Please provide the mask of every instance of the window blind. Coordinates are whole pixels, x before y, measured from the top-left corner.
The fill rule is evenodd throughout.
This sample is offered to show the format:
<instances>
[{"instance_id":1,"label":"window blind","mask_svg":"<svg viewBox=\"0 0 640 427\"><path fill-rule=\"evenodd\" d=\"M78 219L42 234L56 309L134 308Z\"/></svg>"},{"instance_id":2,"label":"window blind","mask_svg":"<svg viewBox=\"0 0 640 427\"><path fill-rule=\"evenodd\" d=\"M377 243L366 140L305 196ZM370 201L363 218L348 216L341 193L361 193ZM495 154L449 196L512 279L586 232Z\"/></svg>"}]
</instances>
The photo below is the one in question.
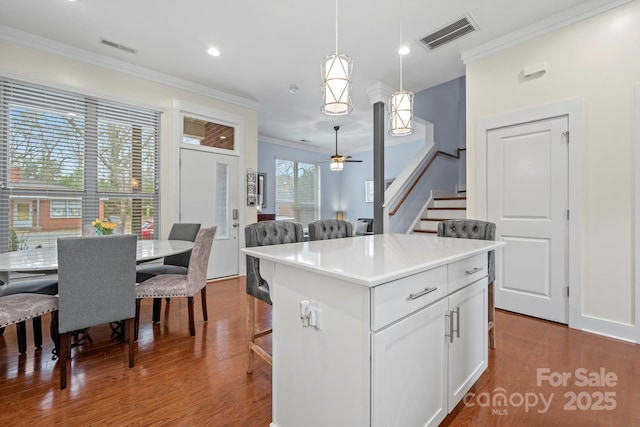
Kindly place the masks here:
<instances>
[{"instance_id":1,"label":"window blind","mask_svg":"<svg viewBox=\"0 0 640 427\"><path fill-rule=\"evenodd\" d=\"M319 172L317 166L313 164L280 159L276 159L276 218L283 220L289 219L301 223L306 228L309 223L319 219L319 212L320 210L318 192L319 194Z\"/></svg>"},{"instance_id":2,"label":"window blind","mask_svg":"<svg viewBox=\"0 0 640 427\"><path fill-rule=\"evenodd\" d=\"M159 112L94 97L40 86L0 77L0 251L51 246L55 245L56 237L82 234L82 229L96 219L103 219L122 224L125 232L139 234L142 226L146 221L158 223L158 180Z\"/></svg>"}]
</instances>

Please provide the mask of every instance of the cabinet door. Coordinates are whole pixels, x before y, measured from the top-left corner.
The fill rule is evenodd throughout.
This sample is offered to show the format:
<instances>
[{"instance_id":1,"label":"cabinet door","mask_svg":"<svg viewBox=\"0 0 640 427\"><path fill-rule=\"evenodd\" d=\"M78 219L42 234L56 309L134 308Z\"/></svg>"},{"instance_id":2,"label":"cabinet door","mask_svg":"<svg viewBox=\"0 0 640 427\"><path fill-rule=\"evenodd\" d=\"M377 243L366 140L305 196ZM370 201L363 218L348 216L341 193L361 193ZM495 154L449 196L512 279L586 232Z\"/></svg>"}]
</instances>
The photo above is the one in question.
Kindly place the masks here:
<instances>
[{"instance_id":1,"label":"cabinet door","mask_svg":"<svg viewBox=\"0 0 640 427\"><path fill-rule=\"evenodd\" d=\"M487 324L487 279L485 278L466 287L456 292L449 297L449 311L453 316L454 336L453 341L449 343L449 378L448 409L449 413L485 370L487 366L488 349Z\"/></svg>"},{"instance_id":2,"label":"cabinet door","mask_svg":"<svg viewBox=\"0 0 640 427\"><path fill-rule=\"evenodd\" d=\"M447 345L445 334L445 314L447 310L447 302L445 298L372 335L372 403L371 426L437 426L447 414L447 374Z\"/></svg>"}]
</instances>

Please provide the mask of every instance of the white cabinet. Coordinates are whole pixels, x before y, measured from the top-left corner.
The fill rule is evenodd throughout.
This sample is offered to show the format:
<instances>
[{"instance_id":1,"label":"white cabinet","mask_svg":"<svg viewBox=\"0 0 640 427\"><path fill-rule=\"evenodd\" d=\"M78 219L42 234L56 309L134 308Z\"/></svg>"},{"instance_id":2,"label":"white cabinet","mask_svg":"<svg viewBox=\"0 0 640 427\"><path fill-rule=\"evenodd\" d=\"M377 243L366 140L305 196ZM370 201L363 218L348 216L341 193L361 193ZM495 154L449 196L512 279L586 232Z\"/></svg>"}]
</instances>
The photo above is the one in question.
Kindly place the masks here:
<instances>
[{"instance_id":1,"label":"white cabinet","mask_svg":"<svg viewBox=\"0 0 640 427\"><path fill-rule=\"evenodd\" d=\"M417 426L438 425L445 417L448 411L447 390L448 339L446 339L445 316L448 312L447 298L433 304L373 335L372 342L372 426Z\"/></svg>"},{"instance_id":2,"label":"white cabinet","mask_svg":"<svg viewBox=\"0 0 640 427\"><path fill-rule=\"evenodd\" d=\"M448 363L448 409L449 413L454 408L484 371L488 365L488 336L486 320L488 316L488 298L487 279L485 278L452 294L449 298L449 305L450 313L453 317L454 331L453 339L449 340Z\"/></svg>"},{"instance_id":3,"label":"white cabinet","mask_svg":"<svg viewBox=\"0 0 640 427\"><path fill-rule=\"evenodd\" d=\"M457 291L448 297L440 300L379 331L372 333L372 426L437 426L462 398L487 366L486 318L487 312L487 282L485 278Z\"/></svg>"}]
</instances>

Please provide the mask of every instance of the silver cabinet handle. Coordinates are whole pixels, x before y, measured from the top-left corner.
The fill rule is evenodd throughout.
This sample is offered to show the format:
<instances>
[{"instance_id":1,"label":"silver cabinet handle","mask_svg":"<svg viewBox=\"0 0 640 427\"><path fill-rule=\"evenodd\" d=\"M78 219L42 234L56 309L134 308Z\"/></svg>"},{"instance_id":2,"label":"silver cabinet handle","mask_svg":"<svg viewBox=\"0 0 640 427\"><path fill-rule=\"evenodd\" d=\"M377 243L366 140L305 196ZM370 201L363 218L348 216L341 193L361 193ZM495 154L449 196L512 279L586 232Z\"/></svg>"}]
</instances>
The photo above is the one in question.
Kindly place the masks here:
<instances>
[{"instance_id":1,"label":"silver cabinet handle","mask_svg":"<svg viewBox=\"0 0 640 427\"><path fill-rule=\"evenodd\" d=\"M453 315L453 311L449 311L449 313L444 316L447 317L449 321L449 329L450 333L449 334L445 334L445 336L449 338L449 342L453 344L454 336L454 328L453 321L454 323Z\"/></svg>"},{"instance_id":2,"label":"silver cabinet handle","mask_svg":"<svg viewBox=\"0 0 640 427\"><path fill-rule=\"evenodd\" d=\"M465 271L466 275L471 275L478 272L483 270L483 268L479 267L477 267L472 270L467 270Z\"/></svg>"},{"instance_id":3,"label":"silver cabinet handle","mask_svg":"<svg viewBox=\"0 0 640 427\"><path fill-rule=\"evenodd\" d=\"M426 288L422 291L415 293L411 293L409 296L409 298L413 300L437 290L437 287L434 287L430 288Z\"/></svg>"},{"instance_id":4,"label":"silver cabinet handle","mask_svg":"<svg viewBox=\"0 0 640 427\"><path fill-rule=\"evenodd\" d=\"M459 306L452 310L451 313L451 324L453 324L453 315L455 312L456 316L456 330L455 330L457 338L460 338L460 308ZM452 328L451 335L451 340L453 340L453 330Z\"/></svg>"}]
</instances>

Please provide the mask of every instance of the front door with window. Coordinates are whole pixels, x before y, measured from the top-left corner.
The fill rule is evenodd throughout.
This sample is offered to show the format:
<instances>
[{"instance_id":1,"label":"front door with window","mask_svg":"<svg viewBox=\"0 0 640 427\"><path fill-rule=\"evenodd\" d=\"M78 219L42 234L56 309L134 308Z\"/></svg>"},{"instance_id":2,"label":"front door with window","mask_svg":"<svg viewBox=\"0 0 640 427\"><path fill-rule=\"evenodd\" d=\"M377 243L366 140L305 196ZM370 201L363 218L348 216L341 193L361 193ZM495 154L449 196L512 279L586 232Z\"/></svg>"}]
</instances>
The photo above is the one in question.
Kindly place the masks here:
<instances>
[{"instance_id":1,"label":"front door with window","mask_svg":"<svg viewBox=\"0 0 640 427\"><path fill-rule=\"evenodd\" d=\"M238 156L226 155L200 149L180 148L180 204L179 221L185 223L200 223L203 227L217 225L217 230L209 262L208 275L209 279L238 275L239 248L238 243L239 226L238 209L239 203L238 166Z\"/></svg>"}]
</instances>

